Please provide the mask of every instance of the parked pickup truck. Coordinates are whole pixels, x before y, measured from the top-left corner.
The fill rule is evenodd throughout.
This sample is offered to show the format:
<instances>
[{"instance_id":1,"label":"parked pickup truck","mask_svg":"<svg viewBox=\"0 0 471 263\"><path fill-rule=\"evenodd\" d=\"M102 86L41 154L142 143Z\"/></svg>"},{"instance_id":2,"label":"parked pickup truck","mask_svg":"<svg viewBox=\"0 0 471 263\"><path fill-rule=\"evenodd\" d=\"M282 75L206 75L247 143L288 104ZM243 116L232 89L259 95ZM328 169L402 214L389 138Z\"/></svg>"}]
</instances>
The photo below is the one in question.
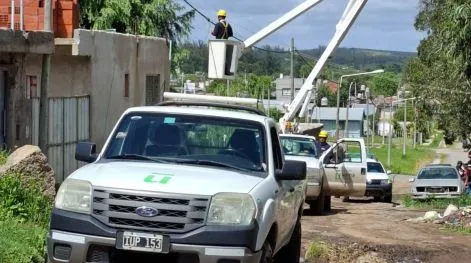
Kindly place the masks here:
<instances>
[{"instance_id":1,"label":"parked pickup truck","mask_svg":"<svg viewBox=\"0 0 471 263\"><path fill-rule=\"evenodd\" d=\"M108 138L101 152L96 153L96 146L91 142L77 143L75 156L77 160L89 163L72 173L62 184L57 194L52 214L47 242L48 262L204 262L211 263L248 262L299 262L301 245L301 220L306 189L306 162L285 160L281 147L275 122L262 112L252 108L206 103L176 102L166 102L159 105L130 108L123 113Z\"/></svg>"},{"instance_id":2,"label":"parked pickup truck","mask_svg":"<svg viewBox=\"0 0 471 263\"><path fill-rule=\"evenodd\" d=\"M306 203L308 203L310 207L310 212L315 215L321 215L325 209L330 209L330 198L325 199L325 195L321 195L321 189L327 189L328 185L327 178L316 169L319 165L320 150L316 142L315 137L307 135L297 134L281 134L280 137L286 160L292 160L305 161L307 165L307 184Z\"/></svg>"}]
</instances>

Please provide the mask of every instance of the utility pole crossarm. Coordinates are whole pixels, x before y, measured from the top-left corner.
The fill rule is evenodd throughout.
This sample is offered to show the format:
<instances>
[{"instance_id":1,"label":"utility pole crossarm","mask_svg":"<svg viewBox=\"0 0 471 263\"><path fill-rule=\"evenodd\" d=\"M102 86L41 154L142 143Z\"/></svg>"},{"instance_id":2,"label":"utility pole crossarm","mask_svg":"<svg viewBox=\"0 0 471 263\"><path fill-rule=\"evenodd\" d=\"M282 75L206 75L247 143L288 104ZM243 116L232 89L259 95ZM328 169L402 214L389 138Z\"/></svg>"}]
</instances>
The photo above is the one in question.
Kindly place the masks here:
<instances>
[{"instance_id":1,"label":"utility pole crossarm","mask_svg":"<svg viewBox=\"0 0 471 263\"><path fill-rule=\"evenodd\" d=\"M291 10L287 13L259 31L243 42L246 49L254 45L270 35L271 34L297 17L301 15L310 9L318 4L324 0L306 0Z\"/></svg>"}]
</instances>

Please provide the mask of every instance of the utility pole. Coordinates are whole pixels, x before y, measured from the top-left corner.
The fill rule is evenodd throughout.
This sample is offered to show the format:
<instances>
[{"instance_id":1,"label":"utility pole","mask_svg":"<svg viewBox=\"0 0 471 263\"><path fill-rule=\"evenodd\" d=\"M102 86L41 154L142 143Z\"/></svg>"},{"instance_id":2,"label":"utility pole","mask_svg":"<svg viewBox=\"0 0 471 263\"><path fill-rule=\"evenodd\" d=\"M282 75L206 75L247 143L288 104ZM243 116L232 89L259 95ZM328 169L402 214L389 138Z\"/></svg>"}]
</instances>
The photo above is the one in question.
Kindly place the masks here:
<instances>
[{"instance_id":1,"label":"utility pole","mask_svg":"<svg viewBox=\"0 0 471 263\"><path fill-rule=\"evenodd\" d=\"M414 149L416 149L417 133L417 125L416 127L417 121L417 106L416 108L417 102L415 101L413 101L414 117L414 132L413 137L414 135L413 141L413 145Z\"/></svg>"},{"instance_id":2,"label":"utility pole","mask_svg":"<svg viewBox=\"0 0 471 263\"><path fill-rule=\"evenodd\" d=\"M295 88L294 87L294 38L291 38L291 101L295 100L294 99Z\"/></svg>"},{"instance_id":3,"label":"utility pole","mask_svg":"<svg viewBox=\"0 0 471 263\"><path fill-rule=\"evenodd\" d=\"M42 67L41 78L40 95L39 118L39 146L42 152L47 155L48 137L48 125L49 119L48 112L49 114L48 105L48 91L49 77L51 62L51 54L44 54L42 57ZM44 31L53 33L51 22L51 12L52 6L51 4L52 0L46 0L44 4Z\"/></svg>"},{"instance_id":4,"label":"utility pole","mask_svg":"<svg viewBox=\"0 0 471 263\"><path fill-rule=\"evenodd\" d=\"M407 131L407 120L406 122L407 114L407 100L405 100L404 103L404 115L403 132L403 156L407 155L406 154L406 149Z\"/></svg>"},{"instance_id":5,"label":"utility pole","mask_svg":"<svg viewBox=\"0 0 471 263\"><path fill-rule=\"evenodd\" d=\"M388 146L388 166L390 169L391 165L391 152L392 134L393 124L392 113L393 101L391 100L389 116L390 125L389 126L389 136L388 141L389 139Z\"/></svg>"}]
</instances>

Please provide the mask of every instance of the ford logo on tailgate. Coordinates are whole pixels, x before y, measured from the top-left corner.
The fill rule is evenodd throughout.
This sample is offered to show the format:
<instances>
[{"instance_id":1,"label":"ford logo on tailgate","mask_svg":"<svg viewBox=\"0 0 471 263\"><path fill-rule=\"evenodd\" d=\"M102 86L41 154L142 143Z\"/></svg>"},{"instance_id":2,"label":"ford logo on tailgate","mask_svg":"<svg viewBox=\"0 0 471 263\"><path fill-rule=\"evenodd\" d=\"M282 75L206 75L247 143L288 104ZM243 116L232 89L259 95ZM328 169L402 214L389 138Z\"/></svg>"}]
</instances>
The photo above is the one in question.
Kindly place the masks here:
<instances>
[{"instance_id":1,"label":"ford logo on tailgate","mask_svg":"<svg viewBox=\"0 0 471 263\"><path fill-rule=\"evenodd\" d=\"M153 217L158 215L159 213L160 212L156 209L151 207L141 206L143 207L137 207L135 211L137 215L144 217Z\"/></svg>"}]
</instances>

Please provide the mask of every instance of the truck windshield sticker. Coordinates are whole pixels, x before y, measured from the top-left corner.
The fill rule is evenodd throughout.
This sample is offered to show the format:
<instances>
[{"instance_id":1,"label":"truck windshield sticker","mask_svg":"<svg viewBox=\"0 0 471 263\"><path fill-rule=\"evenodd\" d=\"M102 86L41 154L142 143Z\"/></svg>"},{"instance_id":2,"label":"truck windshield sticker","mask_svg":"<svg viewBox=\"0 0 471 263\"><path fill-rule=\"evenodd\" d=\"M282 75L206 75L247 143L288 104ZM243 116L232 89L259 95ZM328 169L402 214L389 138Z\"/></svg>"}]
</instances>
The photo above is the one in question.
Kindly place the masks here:
<instances>
[{"instance_id":1,"label":"truck windshield sticker","mask_svg":"<svg viewBox=\"0 0 471 263\"><path fill-rule=\"evenodd\" d=\"M175 118L171 117L167 117L164 119L164 123L169 124L174 124L175 122Z\"/></svg>"},{"instance_id":2,"label":"truck windshield sticker","mask_svg":"<svg viewBox=\"0 0 471 263\"><path fill-rule=\"evenodd\" d=\"M151 173L153 174L148 175L144 178L144 182L149 183L153 183L166 184L171 180L172 176L173 175L167 174Z\"/></svg>"}]
</instances>

